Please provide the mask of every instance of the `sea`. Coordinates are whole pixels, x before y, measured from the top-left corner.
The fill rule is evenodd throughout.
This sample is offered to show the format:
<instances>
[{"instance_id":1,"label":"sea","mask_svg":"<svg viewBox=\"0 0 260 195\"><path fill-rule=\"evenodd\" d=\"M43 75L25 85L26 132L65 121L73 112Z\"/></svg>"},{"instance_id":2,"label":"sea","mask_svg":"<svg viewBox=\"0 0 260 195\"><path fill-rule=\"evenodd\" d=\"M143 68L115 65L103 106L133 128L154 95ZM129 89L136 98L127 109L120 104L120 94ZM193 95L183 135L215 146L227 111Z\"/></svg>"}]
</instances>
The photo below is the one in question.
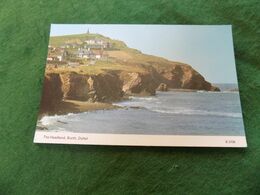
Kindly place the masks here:
<instances>
[{"instance_id":1,"label":"sea","mask_svg":"<svg viewBox=\"0 0 260 195\"><path fill-rule=\"evenodd\" d=\"M100 110L74 114L70 113L66 115L44 116L37 124L48 131L55 131L85 133L120 134L133 134L156 135L202 135L241 136L245 135L240 102L239 92L231 90L238 87L234 85L224 86L224 84L218 85L222 90L221 92L209 92L201 91L185 92L179 91L157 92L156 96L144 97L130 97L129 100L113 103L123 108L111 110Z\"/></svg>"}]
</instances>

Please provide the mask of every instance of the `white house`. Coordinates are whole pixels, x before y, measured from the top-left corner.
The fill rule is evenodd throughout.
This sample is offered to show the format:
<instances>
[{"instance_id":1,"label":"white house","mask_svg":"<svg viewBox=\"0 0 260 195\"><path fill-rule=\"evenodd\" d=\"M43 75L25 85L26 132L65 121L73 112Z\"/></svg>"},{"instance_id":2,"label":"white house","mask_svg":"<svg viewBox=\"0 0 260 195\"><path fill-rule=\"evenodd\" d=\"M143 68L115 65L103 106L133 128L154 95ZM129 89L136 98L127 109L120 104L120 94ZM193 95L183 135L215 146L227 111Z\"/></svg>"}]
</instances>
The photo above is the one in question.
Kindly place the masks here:
<instances>
[{"instance_id":1,"label":"white house","mask_svg":"<svg viewBox=\"0 0 260 195\"><path fill-rule=\"evenodd\" d=\"M68 62L68 65L71 66L79 66L80 65L79 62Z\"/></svg>"},{"instance_id":2,"label":"white house","mask_svg":"<svg viewBox=\"0 0 260 195\"><path fill-rule=\"evenodd\" d=\"M84 41L85 43L90 44L95 44L95 40L92 39Z\"/></svg>"},{"instance_id":3,"label":"white house","mask_svg":"<svg viewBox=\"0 0 260 195\"><path fill-rule=\"evenodd\" d=\"M52 57L47 57L47 61L53 61L55 59Z\"/></svg>"},{"instance_id":4,"label":"white house","mask_svg":"<svg viewBox=\"0 0 260 195\"><path fill-rule=\"evenodd\" d=\"M100 54L96 54L98 55L95 55L96 60L97 59L101 59L101 55Z\"/></svg>"},{"instance_id":5,"label":"white house","mask_svg":"<svg viewBox=\"0 0 260 195\"><path fill-rule=\"evenodd\" d=\"M58 61L62 61L63 60L63 56L61 55L57 55L59 56L56 56L58 60Z\"/></svg>"}]
</instances>

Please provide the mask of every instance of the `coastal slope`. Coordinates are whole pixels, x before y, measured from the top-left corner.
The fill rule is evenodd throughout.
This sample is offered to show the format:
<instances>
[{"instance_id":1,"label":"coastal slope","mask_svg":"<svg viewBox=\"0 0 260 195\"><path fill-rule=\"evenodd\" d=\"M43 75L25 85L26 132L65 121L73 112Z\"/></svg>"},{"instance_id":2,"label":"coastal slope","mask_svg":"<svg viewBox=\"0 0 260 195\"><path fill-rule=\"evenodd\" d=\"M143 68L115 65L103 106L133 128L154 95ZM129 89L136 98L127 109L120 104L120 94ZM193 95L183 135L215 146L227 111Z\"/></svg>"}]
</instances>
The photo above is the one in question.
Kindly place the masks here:
<instances>
[{"instance_id":1,"label":"coastal slope","mask_svg":"<svg viewBox=\"0 0 260 195\"><path fill-rule=\"evenodd\" d=\"M103 106L97 106L100 108L111 107L111 102L119 101L128 96L148 96L156 94L156 90L165 91L172 89L185 89L194 90L219 91L219 89L204 79L204 77L189 65L179 62L170 61L160 57L144 54L136 49L128 48L125 43L96 34L86 35L73 35L57 37L51 37L50 43L56 47L64 43L79 43L87 37L98 37L103 40L109 41L113 45L113 49L105 50L107 56L106 60L97 60L91 63L85 62L75 66L59 65L59 66L47 63L46 67L43 91L40 113L48 113L46 114L62 112L65 101L75 107L79 101L82 107L82 102L93 103L103 103Z\"/></svg>"}]
</instances>

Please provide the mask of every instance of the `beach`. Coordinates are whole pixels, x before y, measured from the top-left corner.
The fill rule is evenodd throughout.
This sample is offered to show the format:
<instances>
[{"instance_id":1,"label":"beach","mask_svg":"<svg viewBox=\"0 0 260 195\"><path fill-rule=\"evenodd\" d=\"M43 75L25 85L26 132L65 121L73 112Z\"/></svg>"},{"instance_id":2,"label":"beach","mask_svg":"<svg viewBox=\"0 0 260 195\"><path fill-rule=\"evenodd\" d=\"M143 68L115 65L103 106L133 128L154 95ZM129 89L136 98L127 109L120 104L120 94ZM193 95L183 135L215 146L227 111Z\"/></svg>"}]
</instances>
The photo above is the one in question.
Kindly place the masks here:
<instances>
[{"instance_id":1,"label":"beach","mask_svg":"<svg viewBox=\"0 0 260 195\"><path fill-rule=\"evenodd\" d=\"M39 115L39 119L40 119L44 116L49 115L47 116L60 115L65 115L69 113L79 113L98 110L103 110L116 109L121 107L110 103L96 102L79 101L75 100L64 100L59 103L55 104L55 106L51 107L48 112L40 110Z\"/></svg>"}]
</instances>

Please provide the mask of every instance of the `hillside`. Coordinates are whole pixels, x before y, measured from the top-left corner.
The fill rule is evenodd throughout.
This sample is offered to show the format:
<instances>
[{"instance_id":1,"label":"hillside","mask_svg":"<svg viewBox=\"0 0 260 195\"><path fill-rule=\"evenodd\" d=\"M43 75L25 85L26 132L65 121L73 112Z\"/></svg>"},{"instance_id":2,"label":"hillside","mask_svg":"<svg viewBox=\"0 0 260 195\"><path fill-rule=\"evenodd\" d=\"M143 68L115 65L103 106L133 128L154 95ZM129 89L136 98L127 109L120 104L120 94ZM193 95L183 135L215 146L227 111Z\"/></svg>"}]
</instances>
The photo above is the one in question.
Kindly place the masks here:
<instances>
[{"instance_id":1,"label":"hillside","mask_svg":"<svg viewBox=\"0 0 260 195\"><path fill-rule=\"evenodd\" d=\"M54 60L47 61L44 88L42 102L42 110L46 111L51 107L57 106L61 102L65 100L72 100L81 101L110 103L115 101L119 101L130 95L139 96L155 95L157 90L166 91L170 89L183 89L213 91L219 91L219 88L215 87L205 80L203 76L193 69L190 65L179 62L170 61L160 57L144 54L138 50L127 47L125 43L121 41L112 39L96 34L87 34L51 37L48 58L52 55Z\"/></svg>"},{"instance_id":2,"label":"hillside","mask_svg":"<svg viewBox=\"0 0 260 195\"><path fill-rule=\"evenodd\" d=\"M113 44L114 44L116 48L120 49L127 48L126 44L124 42L117 40L113 40L109 38L99 34L94 34L86 33L84 34L78 34L59 36L51 36L49 42L49 44L54 46L57 47L61 46L67 43L76 43L80 44L84 42L85 40L98 39L105 41L109 41Z\"/></svg>"}]
</instances>

